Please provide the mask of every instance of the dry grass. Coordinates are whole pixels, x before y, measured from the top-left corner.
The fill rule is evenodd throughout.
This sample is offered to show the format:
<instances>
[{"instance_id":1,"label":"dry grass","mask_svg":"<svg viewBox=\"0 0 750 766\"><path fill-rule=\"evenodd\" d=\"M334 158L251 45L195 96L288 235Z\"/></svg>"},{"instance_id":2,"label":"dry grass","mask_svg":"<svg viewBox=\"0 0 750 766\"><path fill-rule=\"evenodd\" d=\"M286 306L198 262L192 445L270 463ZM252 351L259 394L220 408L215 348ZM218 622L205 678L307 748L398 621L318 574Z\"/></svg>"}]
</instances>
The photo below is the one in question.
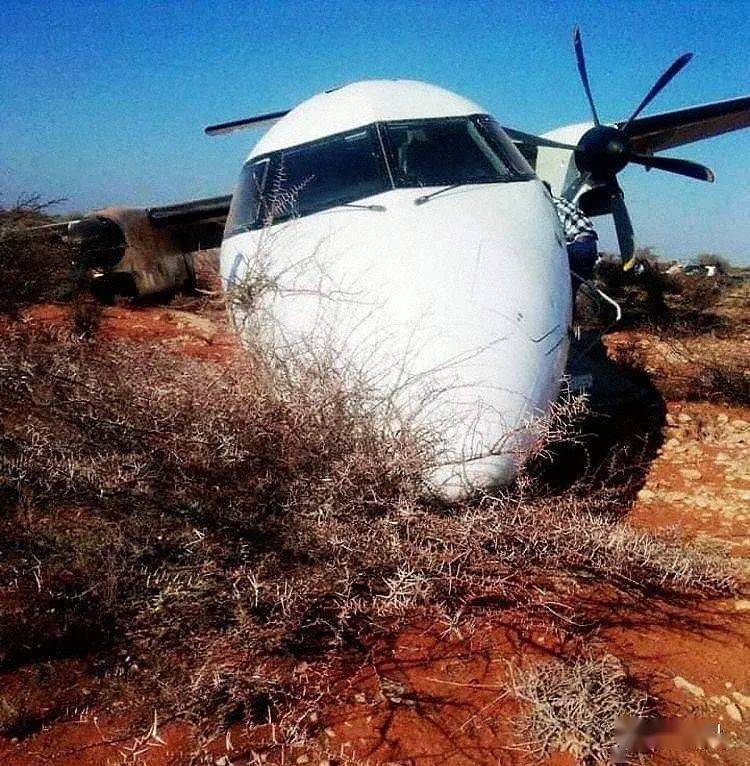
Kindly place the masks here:
<instances>
[{"instance_id":1,"label":"dry grass","mask_svg":"<svg viewBox=\"0 0 750 766\"><path fill-rule=\"evenodd\" d=\"M511 692L521 701L524 714L519 718L519 734L527 748L538 758L548 756L554 751L570 752L578 762L603 764L610 763L619 723L624 719L645 716L650 707L647 695L637 688L624 665L614 656L608 654L598 658L581 658L571 663L553 662L522 669L511 669Z\"/></svg>"},{"instance_id":2,"label":"dry grass","mask_svg":"<svg viewBox=\"0 0 750 766\"><path fill-rule=\"evenodd\" d=\"M376 630L394 630L400 621L426 618L452 625L509 604L522 621L543 615L554 623L558 595L540 588L554 576L592 581L629 594L724 594L737 587L731 563L679 541L639 532L616 520L626 499L604 492L546 498L518 492L447 505L435 503L421 481L431 455L428 434L390 431L369 404L332 371L319 368L279 378L256 358L217 365L126 345L96 346L72 332L69 340L18 330L0 346L0 401L6 416L0 451L0 529L3 551L0 580L3 597L19 605L13 619L0 622L0 666L6 670L63 656L106 657L111 672L98 683L100 705L132 688L167 710L213 725L273 720L293 732L304 726L313 702L324 695L341 650L360 651ZM300 676L295 670L303 659L315 669Z\"/></svg>"},{"instance_id":3,"label":"dry grass","mask_svg":"<svg viewBox=\"0 0 750 766\"><path fill-rule=\"evenodd\" d=\"M139 698L148 717L154 709L210 727L274 722L277 742L296 742L312 723L312 711L328 698L333 677L381 631L392 631L405 622L423 619L461 628L475 615L499 611L522 627L532 620L580 634L596 626L570 602L561 610L554 583L601 587L632 599L701 597L733 593L738 583L731 561L678 539L639 532L620 522L628 497L601 484L546 497L525 479L513 490L454 503L437 502L422 479L434 456L434 436L412 420L392 417L391 404L320 357L280 362L260 347L220 364L175 356L162 349L93 340L97 311L77 311L69 332L49 334L30 325L14 324L0 341L0 602L8 619L0 620L0 672L75 658L89 669L87 695L73 684L58 715L91 704L103 708ZM548 443L576 437L564 426L581 415L580 402L570 402L544 423L535 450L542 455ZM3 699L1 714L6 731L33 732L34 716L14 699ZM578 721L582 746L594 748L602 712ZM589 689L584 662L572 690ZM620 676L602 665L601 688ZM27 299L47 296L34 287Z\"/></svg>"}]
</instances>

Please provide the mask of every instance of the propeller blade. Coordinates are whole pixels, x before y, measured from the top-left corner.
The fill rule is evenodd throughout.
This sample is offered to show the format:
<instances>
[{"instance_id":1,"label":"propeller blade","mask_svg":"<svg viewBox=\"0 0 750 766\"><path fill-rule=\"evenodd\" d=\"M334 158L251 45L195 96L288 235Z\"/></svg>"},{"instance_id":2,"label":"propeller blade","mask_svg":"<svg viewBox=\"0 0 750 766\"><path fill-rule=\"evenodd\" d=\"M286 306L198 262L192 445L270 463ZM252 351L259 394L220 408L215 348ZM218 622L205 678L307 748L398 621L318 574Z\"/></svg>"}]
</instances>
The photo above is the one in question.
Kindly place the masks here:
<instances>
[{"instance_id":1,"label":"propeller blade","mask_svg":"<svg viewBox=\"0 0 750 766\"><path fill-rule=\"evenodd\" d=\"M574 29L574 38L573 36L574 47L579 73L590 107L595 125L599 126L600 122L596 109L591 91L581 37L579 25L576 25Z\"/></svg>"},{"instance_id":2,"label":"propeller blade","mask_svg":"<svg viewBox=\"0 0 750 766\"><path fill-rule=\"evenodd\" d=\"M675 60L670 66L658 79L625 124L622 129L627 133L629 126L632 122L643 110L680 71L689 63L693 56L693 53L686 53Z\"/></svg>"},{"instance_id":3,"label":"propeller blade","mask_svg":"<svg viewBox=\"0 0 750 766\"><path fill-rule=\"evenodd\" d=\"M577 150L576 146L559 142L549 139L520 131L514 128L503 127L503 129L513 141L534 146L548 147L573 151Z\"/></svg>"},{"instance_id":4,"label":"propeller blade","mask_svg":"<svg viewBox=\"0 0 750 766\"><path fill-rule=\"evenodd\" d=\"M633 265L635 260L634 255L635 251L634 234L630 217L624 201L624 196L622 191L618 186L611 199L611 210L614 221L620 252L623 268L623 270L629 270Z\"/></svg>"},{"instance_id":5,"label":"propeller blade","mask_svg":"<svg viewBox=\"0 0 750 766\"><path fill-rule=\"evenodd\" d=\"M711 169L701 164L686 160L676 158L637 154L632 154L628 156L628 161L641 165L649 169L653 168L681 175L708 182L714 182L715 176Z\"/></svg>"}]
</instances>

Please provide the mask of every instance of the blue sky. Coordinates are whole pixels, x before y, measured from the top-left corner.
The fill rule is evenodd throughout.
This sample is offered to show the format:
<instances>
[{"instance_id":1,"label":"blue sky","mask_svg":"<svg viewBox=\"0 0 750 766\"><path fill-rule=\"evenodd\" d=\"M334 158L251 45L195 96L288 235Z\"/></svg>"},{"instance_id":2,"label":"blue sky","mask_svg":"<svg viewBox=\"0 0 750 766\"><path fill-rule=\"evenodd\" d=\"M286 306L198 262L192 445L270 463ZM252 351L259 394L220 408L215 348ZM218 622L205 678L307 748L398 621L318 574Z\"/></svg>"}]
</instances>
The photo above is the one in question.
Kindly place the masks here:
<instances>
[{"instance_id":1,"label":"blue sky","mask_svg":"<svg viewBox=\"0 0 750 766\"><path fill-rule=\"evenodd\" d=\"M594 94L603 119L626 118L663 69L681 52L692 50L696 57L649 109L650 113L750 93L750 4L748 0L700 2L564 2L435 0L431 2L218 2L144 3L128 0L110 3L6 0L0 8L0 191L7 202L25 191L70 198L66 208L84 210L110 203L153 204L228 192L255 137L249 132L211 140L202 134L204 124L291 106L324 88L368 77L406 77L426 80L457 91L487 107L502 123L535 133L589 118L572 53L571 30L576 21L582 25ZM717 184L711 185L632 167L621 175L640 245L652 245L669 257L713 250L750 264L750 134L749 130L681 148L671 153L708 164L717 172ZM612 243L611 224L599 218L605 246Z\"/></svg>"}]
</instances>

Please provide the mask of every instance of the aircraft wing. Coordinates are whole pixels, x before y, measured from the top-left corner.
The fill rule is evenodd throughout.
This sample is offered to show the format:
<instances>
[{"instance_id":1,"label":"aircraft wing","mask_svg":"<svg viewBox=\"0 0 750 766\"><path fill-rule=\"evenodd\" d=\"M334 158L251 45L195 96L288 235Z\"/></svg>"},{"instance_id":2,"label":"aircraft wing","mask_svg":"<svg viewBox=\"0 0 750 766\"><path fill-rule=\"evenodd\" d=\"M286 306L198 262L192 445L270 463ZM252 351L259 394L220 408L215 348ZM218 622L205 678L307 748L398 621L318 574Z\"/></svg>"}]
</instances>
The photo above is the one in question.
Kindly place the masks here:
<instances>
[{"instance_id":1,"label":"aircraft wing","mask_svg":"<svg viewBox=\"0 0 750 766\"><path fill-rule=\"evenodd\" d=\"M78 262L83 268L90 269L104 293L108 286L119 294L145 296L187 288L194 284L195 272L192 252L220 247L232 195L227 195L145 208L112 207L95 211L78 220L44 227L63 236L79 248Z\"/></svg>"},{"instance_id":2,"label":"aircraft wing","mask_svg":"<svg viewBox=\"0 0 750 766\"><path fill-rule=\"evenodd\" d=\"M740 129L750 127L750 96L746 96L644 117L636 118L630 125L627 131L634 150L641 153L649 154ZM616 125L621 128L625 125L625 121Z\"/></svg>"},{"instance_id":3,"label":"aircraft wing","mask_svg":"<svg viewBox=\"0 0 750 766\"><path fill-rule=\"evenodd\" d=\"M154 227L171 230L175 237L181 240L186 251L211 248L220 246L231 199L231 195L200 199L163 206L151 207L145 210L146 217Z\"/></svg>"}]
</instances>

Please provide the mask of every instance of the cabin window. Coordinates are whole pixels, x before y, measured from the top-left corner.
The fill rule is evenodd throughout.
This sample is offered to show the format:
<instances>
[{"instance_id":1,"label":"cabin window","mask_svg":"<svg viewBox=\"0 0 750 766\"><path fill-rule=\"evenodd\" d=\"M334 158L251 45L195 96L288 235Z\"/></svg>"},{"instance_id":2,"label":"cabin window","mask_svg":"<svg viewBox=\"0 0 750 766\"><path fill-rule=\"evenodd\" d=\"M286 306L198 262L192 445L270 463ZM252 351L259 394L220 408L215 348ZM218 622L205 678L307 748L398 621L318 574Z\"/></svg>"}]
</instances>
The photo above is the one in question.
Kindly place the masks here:
<instances>
[{"instance_id":1,"label":"cabin window","mask_svg":"<svg viewBox=\"0 0 750 766\"><path fill-rule=\"evenodd\" d=\"M466 117L415 120L384 123L383 128L395 184L402 187L415 187L478 183L506 182L531 179L533 175L531 168L494 120L485 115Z\"/></svg>"}]
</instances>

